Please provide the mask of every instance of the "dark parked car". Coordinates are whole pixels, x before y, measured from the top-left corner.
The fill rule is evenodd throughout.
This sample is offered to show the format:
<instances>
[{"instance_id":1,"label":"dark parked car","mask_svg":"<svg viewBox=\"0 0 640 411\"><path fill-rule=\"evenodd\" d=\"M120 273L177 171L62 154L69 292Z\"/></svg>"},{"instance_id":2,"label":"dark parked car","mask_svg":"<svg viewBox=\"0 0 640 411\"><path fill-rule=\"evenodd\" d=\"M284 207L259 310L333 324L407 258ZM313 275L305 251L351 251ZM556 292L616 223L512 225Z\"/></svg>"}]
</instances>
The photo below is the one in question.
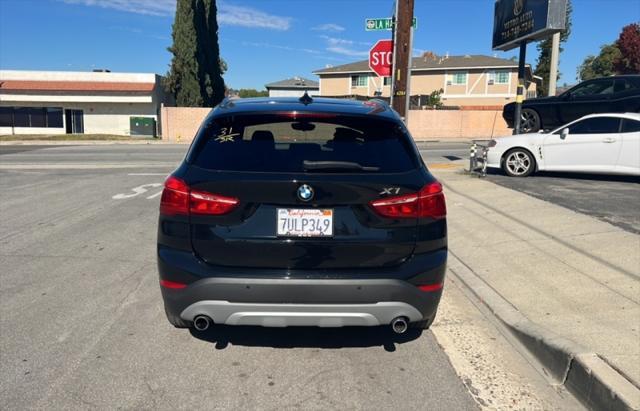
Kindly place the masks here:
<instances>
[{"instance_id":1,"label":"dark parked car","mask_svg":"<svg viewBox=\"0 0 640 411\"><path fill-rule=\"evenodd\" d=\"M556 128L589 114L602 113L611 113L640 112L640 75L624 75L596 79L585 81L557 96L525 100L522 107L522 114L521 133L527 133ZM514 128L514 119L515 103L508 103L503 110L503 116L509 127Z\"/></svg>"},{"instance_id":2,"label":"dark parked car","mask_svg":"<svg viewBox=\"0 0 640 411\"><path fill-rule=\"evenodd\" d=\"M447 257L446 206L441 184L430 174L400 117L384 103L313 98L296 98L225 100L206 117L182 165L166 180L161 200L157 252L160 283L168 319L175 327L193 327L201 332L213 324L270 326L314 326L327 327L391 325L395 332L402 333L410 326L427 328L434 319L442 291Z\"/></svg>"}]
</instances>

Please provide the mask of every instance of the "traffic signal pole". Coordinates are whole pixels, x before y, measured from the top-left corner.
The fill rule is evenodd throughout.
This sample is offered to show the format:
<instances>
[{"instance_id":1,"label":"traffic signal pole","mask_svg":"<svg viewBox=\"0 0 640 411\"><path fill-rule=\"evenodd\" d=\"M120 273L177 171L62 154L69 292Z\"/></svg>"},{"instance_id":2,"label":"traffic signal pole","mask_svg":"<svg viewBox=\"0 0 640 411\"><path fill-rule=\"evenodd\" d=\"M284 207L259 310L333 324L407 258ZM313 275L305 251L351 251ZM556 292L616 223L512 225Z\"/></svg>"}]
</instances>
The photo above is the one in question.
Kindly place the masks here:
<instances>
[{"instance_id":1,"label":"traffic signal pole","mask_svg":"<svg viewBox=\"0 0 640 411\"><path fill-rule=\"evenodd\" d=\"M522 103L524 99L525 81L526 83L525 74L525 67L526 51L527 41L520 42L519 64L518 67L518 79L516 99L516 103L514 115L514 129L513 134L520 134L521 127L522 113Z\"/></svg>"},{"instance_id":2,"label":"traffic signal pole","mask_svg":"<svg viewBox=\"0 0 640 411\"><path fill-rule=\"evenodd\" d=\"M408 117L409 99L410 69L412 54L412 30L413 20L414 0L396 0L396 10L394 32L393 74L392 79L393 86L392 93L392 107L406 122Z\"/></svg>"}]
</instances>

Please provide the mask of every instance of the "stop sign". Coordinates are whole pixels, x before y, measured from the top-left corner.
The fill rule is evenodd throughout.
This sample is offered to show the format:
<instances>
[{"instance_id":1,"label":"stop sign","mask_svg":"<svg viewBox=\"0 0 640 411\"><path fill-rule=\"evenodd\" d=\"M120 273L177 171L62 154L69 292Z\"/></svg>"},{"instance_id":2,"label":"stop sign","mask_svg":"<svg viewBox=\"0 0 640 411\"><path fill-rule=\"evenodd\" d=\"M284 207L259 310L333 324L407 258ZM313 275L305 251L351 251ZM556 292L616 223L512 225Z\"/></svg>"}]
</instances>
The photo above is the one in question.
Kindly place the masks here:
<instances>
[{"instance_id":1,"label":"stop sign","mask_svg":"<svg viewBox=\"0 0 640 411\"><path fill-rule=\"evenodd\" d=\"M369 68L381 77L390 77L392 72L393 50L393 40L380 40L370 49L369 56Z\"/></svg>"}]
</instances>

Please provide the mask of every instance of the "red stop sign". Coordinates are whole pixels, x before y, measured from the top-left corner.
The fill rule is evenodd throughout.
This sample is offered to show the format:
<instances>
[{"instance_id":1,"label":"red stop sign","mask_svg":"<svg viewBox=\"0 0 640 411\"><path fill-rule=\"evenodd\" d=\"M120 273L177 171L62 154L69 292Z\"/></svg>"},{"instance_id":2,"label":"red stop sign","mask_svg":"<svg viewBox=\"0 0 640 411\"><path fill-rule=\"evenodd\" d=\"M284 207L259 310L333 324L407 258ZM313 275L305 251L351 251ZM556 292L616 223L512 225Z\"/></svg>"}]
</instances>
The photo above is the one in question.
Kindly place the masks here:
<instances>
[{"instance_id":1,"label":"red stop sign","mask_svg":"<svg viewBox=\"0 0 640 411\"><path fill-rule=\"evenodd\" d=\"M393 40L380 40L370 49L369 56L369 68L381 77L390 77L392 72L393 52Z\"/></svg>"}]
</instances>

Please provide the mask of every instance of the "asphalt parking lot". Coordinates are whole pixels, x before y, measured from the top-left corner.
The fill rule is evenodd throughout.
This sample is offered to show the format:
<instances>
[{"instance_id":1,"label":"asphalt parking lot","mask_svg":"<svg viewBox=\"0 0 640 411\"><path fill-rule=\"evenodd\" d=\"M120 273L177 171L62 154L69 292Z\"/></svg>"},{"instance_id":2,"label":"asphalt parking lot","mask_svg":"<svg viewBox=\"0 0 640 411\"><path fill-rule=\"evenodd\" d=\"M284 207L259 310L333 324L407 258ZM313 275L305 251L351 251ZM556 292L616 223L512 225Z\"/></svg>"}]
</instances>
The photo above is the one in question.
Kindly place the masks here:
<instances>
[{"instance_id":1,"label":"asphalt parking lot","mask_svg":"<svg viewBox=\"0 0 640 411\"><path fill-rule=\"evenodd\" d=\"M525 178L511 178L499 171L492 171L487 174L487 179L502 186L523 192L534 197L560 205L578 212L593 216L633 233L640 233L640 178L631 176L620 176L566 173L541 172Z\"/></svg>"}]
</instances>

